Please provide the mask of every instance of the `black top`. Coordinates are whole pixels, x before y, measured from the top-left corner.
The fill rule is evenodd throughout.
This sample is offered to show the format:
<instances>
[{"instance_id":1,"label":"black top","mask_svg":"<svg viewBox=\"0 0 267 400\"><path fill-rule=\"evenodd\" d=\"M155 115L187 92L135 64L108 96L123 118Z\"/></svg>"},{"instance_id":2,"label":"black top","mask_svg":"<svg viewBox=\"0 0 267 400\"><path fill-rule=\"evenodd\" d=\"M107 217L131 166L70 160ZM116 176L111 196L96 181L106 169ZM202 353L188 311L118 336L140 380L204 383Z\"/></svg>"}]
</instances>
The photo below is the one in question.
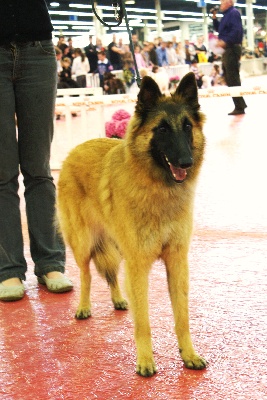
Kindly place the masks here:
<instances>
[{"instance_id":1,"label":"black top","mask_svg":"<svg viewBox=\"0 0 267 400\"><path fill-rule=\"evenodd\" d=\"M14 41L21 42L25 42L39 40L47 40L52 38L52 34L53 28L48 11L45 0L0 0L0 44L2 44Z\"/></svg>"}]
</instances>

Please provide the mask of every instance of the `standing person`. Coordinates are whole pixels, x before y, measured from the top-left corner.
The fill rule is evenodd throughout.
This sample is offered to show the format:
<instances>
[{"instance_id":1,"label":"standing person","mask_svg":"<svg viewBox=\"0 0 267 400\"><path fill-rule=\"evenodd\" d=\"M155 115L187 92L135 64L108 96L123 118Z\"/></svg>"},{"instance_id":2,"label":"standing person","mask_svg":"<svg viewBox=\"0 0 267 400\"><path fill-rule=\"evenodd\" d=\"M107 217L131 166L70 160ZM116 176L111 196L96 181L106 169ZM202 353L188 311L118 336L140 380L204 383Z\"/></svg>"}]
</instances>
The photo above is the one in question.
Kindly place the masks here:
<instances>
[{"instance_id":1,"label":"standing person","mask_svg":"<svg viewBox=\"0 0 267 400\"><path fill-rule=\"evenodd\" d=\"M162 41L160 45L156 48L156 51L158 59L158 66L160 66L160 67L168 65L167 53L166 49L167 43L163 41Z\"/></svg>"},{"instance_id":2,"label":"standing person","mask_svg":"<svg viewBox=\"0 0 267 400\"><path fill-rule=\"evenodd\" d=\"M65 54L65 50L66 50L68 46L65 42L65 37L61 35L61 37L60 35L57 43L57 47L61 49L60 50L62 51L62 54Z\"/></svg>"},{"instance_id":3,"label":"standing person","mask_svg":"<svg viewBox=\"0 0 267 400\"><path fill-rule=\"evenodd\" d=\"M177 57L175 47L174 49L172 41L168 41L167 44L166 51L168 63L171 66L173 66L177 64Z\"/></svg>"},{"instance_id":4,"label":"standing person","mask_svg":"<svg viewBox=\"0 0 267 400\"><path fill-rule=\"evenodd\" d=\"M79 86L79 87L84 88L86 87L86 76L89 71L90 71L90 67L88 59L85 54L80 48L76 48L74 52L74 57L72 65L71 70L72 75L76 75L76 80Z\"/></svg>"},{"instance_id":5,"label":"standing person","mask_svg":"<svg viewBox=\"0 0 267 400\"><path fill-rule=\"evenodd\" d=\"M71 61L71 63L73 62L74 50L75 50L73 46L72 38L68 38L68 46L64 51L64 57L68 57Z\"/></svg>"},{"instance_id":6,"label":"standing person","mask_svg":"<svg viewBox=\"0 0 267 400\"><path fill-rule=\"evenodd\" d=\"M153 65L158 65L158 57L156 51L156 49L153 42L149 42L148 45L148 51L150 62L150 63L153 67Z\"/></svg>"},{"instance_id":7,"label":"standing person","mask_svg":"<svg viewBox=\"0 0 267 400\"><path fill-rule=\"evenodd\" d=\"M145 68L148 66L145 61L142 54L141 55L141 50L140 46L136 45L134 48L134 54L136 62L138 69Z\"/></svg>"},{"instance_id":8,"label":"standing person","mask_svg":"<svg viewBox=\"0 0 267 400\"><path fill-rule=\"evenodd\" d=\"M54 221L55 197L55 187L49 166L51 142L53 135L53 126L57 81L57 65L54 46L52 42L52 27L45 0L29 0L25 1L10 0L0 2L0 225L0 300L5 301L20 300L24 295L24 288L22 281L26 279L27 266L23 251L23 241L20 210L20 199L18 194L19 184L18 176L21 170L24 179L26 208L31 255L35 265L34 271L40 283L44 284L51 292L62 292L71 290L73 286L71 281L63 275L65 262L65 249L61 239L57 232ZM18 132L16 137L15 114L17 119Z\"/></svg>"},{"instance_id":9,"label":"standing person","mask_svg":"<svg viewBox=\"0 0 267 400\"><path fill-rule=\"evenodd\" d=\"M217 10L213 9L213 25L215 30L219 32L217 46L223 48L224 52L222 56L222 67L224 80L229 87L236 86L241 86L240 73L239 75L240 61L242 50L243 29L242 27L241 16L239 12L234 6L234 0L221 0L220 9L224 15L220 22L218 21L216 16ZM234 115L245 114L245 109L247 106L243 98L244 97L233 97L233 101L235 106L235 109L227 115Z\"/></svg>"},{"instance_id":10,"label":"standing person","mask_svg":"<svg viewBox=\"0 0 267 400\"><path fill-rule=\"evenodd\" d=\"M176 64L181 65L186 63L186 55L184 47L181 41L177 43L176 52Z\"/></svg>"},{"instance_id":11,"label":"standing person","mask_svg":"<svg viewBox=\"0 0 267 400\"><path fill-rule=\"evenodd\" d=\"M90 67L90 73L92 73L96 70L97 66L98 59L97 54L97 46L93 44L93 38L90 34L89 39L89 43L84 49L85 54L88 59Z\"/></svg>"},{"instance_id":12,"label":"standing person","mask_svg":"<svg viewBox=\"0 0 267 400\"><path fill-rule=\"evenodd\" d=\"M117 46L116 41L116 36L117 35L113 34L113 38L112 42L108 45L109 59L110 62L113 68L113 70L121 70L122 68L122 63L121 54L123 54L125 52Z\"/></svg>"},{"instance_id":13,"label":"standing person","mask_svg":"<svg viewBox=\"0 0 267 400\"><path fill-rule=\"evenodd\" d=\"M199 36L197 39L196 43L194 45L196 57L197 62L200 63L207 62L207 49L204 43L204 38L203 36Z\"/></svg>"},{"instance_id":14,"label":"standing person","mask_svg":"<svg viewBox=\"0 0 267 400\"><path fill-rule=\"evenodd\" d=\"M113 70L113 68L111 64L107 58L106 55L105 51L101 51L99 52L98 53L98 64L96 70L93 72L99 74L100 88L101 86L104 90L104 75L109 72Z\"/></svg>"}]
</instances>

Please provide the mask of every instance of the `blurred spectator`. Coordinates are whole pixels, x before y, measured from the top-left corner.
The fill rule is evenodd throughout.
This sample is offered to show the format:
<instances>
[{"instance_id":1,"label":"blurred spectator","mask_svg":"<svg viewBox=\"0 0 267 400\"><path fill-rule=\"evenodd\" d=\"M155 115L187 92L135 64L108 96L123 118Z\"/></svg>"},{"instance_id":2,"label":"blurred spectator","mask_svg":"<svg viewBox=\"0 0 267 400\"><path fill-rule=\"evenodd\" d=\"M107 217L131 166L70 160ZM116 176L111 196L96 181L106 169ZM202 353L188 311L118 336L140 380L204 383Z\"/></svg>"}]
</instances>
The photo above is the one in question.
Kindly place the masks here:
<instances>
[{"instance_id":1,"label":"blurred spectator","mask_svg":"<svg viewBox=\"0 0 267 400\"><path fill-rule=\"evenodd\" d=\"M193 60L190 67L190 71L192 71L195 75L196 81L198 88L201 88L203 84L203 80L202 79L203 75L200 71L198 67L198 64L196 60Z\"/></svg>"},{"instance_id":2,"label":"blurred spectator","mask_svg":"<svg viewBox=\"0 0 267 400\"><path fill-rule=\"evenodd\" d=\"M130 50L128 43L127 45L124 45L124 52L121 56L122 61L122 65L123 69L126 68L133 68L134 64L133 56L131 51Z\"/></svg>"},{"instance_id":3,"label":"blurred spectator","mask_svg":"<svg viewBox=\"0 0 267 400\"><path fill-rule=\"evenodd\" d=\"M125 88L122 80L118 78L116 78L116 76L110 72L106 72L104 75L104 94L124 94L125 92Z\"/></svg>"},{"instance_id":4,"label":"blurred spectator","mask_svg":"<svg viewBox=\"0 0 267 400\"><path fill-rule=\"evenodd\" d=\"M108 45L108 48L109 60L114 70L121 70L122 68L122 62L121 55L125 52L117 46L116 40L116 36L117 35L113 34L113 38L112 42Z\"/></svg>"},{"instance_id":5,"label":"blurred spectator","mask_svg":"<svg viewBox=\"0 0 267 400\"><path fill-rule=\"evenodd\" d=\"M191 64L192 61L195 57L195 49L193 45L192 45L188 39L186 39L185 42L185 60L186 64Z\"/></svg>"},{"instance_id":6,"label":"blurred spectator","mask_svg":"<svg viewBox=\"0 0 267 400\"><path fill-rule=\"evenodd\" d=\"M152 68L152 72L151 76L155 81L158 85L162 93L168 91L169 87L169 77L167 73L165 68L161 68L157 66L155 66Z\"/></svg>"},{"instance_id":7,"label":"blurred spectator","mask_svg":"<svg viewBox=\"0 0 267 400\"><path fill-rule=\"evenodd\" d=\"M264 57L267 57L267 35L263 44L263 51Z\"/></svg>"},{"instance_id":8,"label":"blurred spectator","mask_svg":"<svg viewBox=\"0 0 267 400\"><path fill-rule=\"evenodd\" d=\"M196 43L194 45L196 54L196 58L197 62L202 63L208 62L207 57L207 49L205 45L204 44L204 38L203 36L199 36L197 39Z\"/></svg>"},{"instance_id":9,"label":"blurred spectator","mask_svg":"<svg viewBox=\"0 0 267 400\"><path fill-rule=\"evenodd\" d=\"M186 56L185 49L181 41L177 43L176 52L176 64L181 65L186 63Z\"/></svg>"},{"instance_id":10,"label":"blurred spectator","mask_svg":"<svg viewBox=\"0 0 267 400\"><path fill-rule=\"evenodd\" d=\"M177 56L175 48L174 49L172 41L168 41L166 47L166 51L168 63L168 65L173 66L177 64Z\"/></svg>"},{"instance_id":11,"label":"blurred spectator","mask_svg":"<svg viewBox=\"0 0 267 400\"><path fill-rule=\"evenodd\" d=\"M100 38L96 38L96 50L97 52L101 51L105 51L105 47L103 46L102 41Z\"/></svg>"},{"instance_id":12,"label":"blurred spectator","mask_svg":"<svg viewBox=\"0 0 267 400\"><path fill-rule=\"evenodd\" d=\"M256 58L260 58L264 57L263 54L263 52L258 48L260 47L255 47L254 50L254 57Z\"/></svg>"},{"instance_id":13,"label":"blurred spectator","mask_svg":"<svg viewBox=\"0 0 267 400\"><path fill-rule=\"evenodd\" d=\"M213 66L210 75L210 80L211 86L216 86L224 84L223 77L222 79L222 74L220 70L220 66L217 64L213 64Z\"/></svg>"},{"instance_id":14,"label":"blurred spectator","mask_svg":"<svg viewBox=\"0 0 267 400\"><path fill-rule=\"evenodd\" d=\"M140 42L137 34L135 33L133 34L132 35L132 40L133 46L134 48L137 44L139 46L142 51L142 49L143 47L141 42Z\"/></svg>"},{"instance_id":15,"label":"blurred spectator","mask_svg":"<svg viewBox=\"0 0 267 400\"><path fill-rule=\"evenodd\" d=\"M90 71L90 67L88 59L85 54L80 48L76 48L74 52L74 58L72 66L72 75L76 75L76 80L79 86L80 87L85 88L86 86L86 76L89 71Z\"/></svg>"},{"instance_id":16,"label":"blurred spectator","mask_svg":"<svg viewBox=\"0 0 267 400\"><path fill-rule=\"evenodd\" d=\"M158 58L158 65L162 67L168 65L167 53L166 48L167 45L166 42L162 41L160 47L159 45L156 49L157 56Z\"/></svg>"},{"instance_id":17,"label":"blurred spectator","mask_svg":"<svg viewBox=\"0 0 267 400\"><path fill-rule=\"evenodd\" d=\"M173 36L172 39L172 45L174 49L176 49L178 45L177 39L176 36Z\"/></svg>"},{"instance_id":18,"label":"blurred spectator","mask_svg":"<svg viewBox=\"0 0 267 400\"><path fill-rule=\"evenodd\" d=\"M58 39L57 47L60 48L60 49L62 52L63 55L65 53L65 49L69 46L65 43L65 37L61 35L60 37L59 35L59 41Z\"/></svg>"},{"instance_id":19,"label":"blurred spectator","mask_svg":"<svg viewBox=\"0 0 267 400\"><path fill-rule=\"evenodd\" d=\"M96 70L93 72L99 74L100 87L104 88L104 74L111 71L113 68L111 64L107 58L106 55L105 51L101 51L97 53L98 58L98 62Z\"/></svg>"},{"instance_id":20,"label":"blurred spectator","mask_svg":"<svg viewBox=\"0 0 267 400\"><path fill-rule=\"evenodd\" d=\"M153 42L149 42L148 45L148 50L150 62L152 66L154 65L158 65L158 58L155 47Z\"/></svg>"},{"instance_id":21,"label":"blurred spectator","mask_svg":"<svg viewBox=\"0 0 267 400\"><path fill-rule=\"evenodd\" d=\"M72 39L73 38L68 38L68 46L65 48L64 53L64 57L66 57L70 58L71 62L73 62L74 50L75 50L73 46Z\"/></svg>"},{"instance_id":22,"label":"blurred spectator","mask_svg":"<svg viewBox=\"0 0 267 400\"><path fill-rule=\"evenodd\" d=\"M146 68L147 66L145 61L141 53L141 49L139 45L136 45L134 48L134 54L136 62L138 69L142 68Z\"/></svg>"},{"instance_id":23,"label":"blurred spectator","mask_svg":"<svg viewBox=\"0 0 267 400\"><path fill-rule=\"evenodd\" d=\"M143 45L143 50L142 48L141 53L145 61L147 67L151 65L149 50L149 44L146 42L144 42Z\"/></svg>"},{"instance_id":24,"label":"blurred spectator","mask_svg":"<svg viewBox=\"0 0 267 400\"><path fill-rule=\"evenodd\" d=\"M213 53L214 52L211 52L208 59L208 62L211 63L218 61L222 60L221 59L221 55Z\"/></svg>"},{"instance_id":25,"label":"blurred spectator","mask_svg":"<svg viewBox=\"0 0 267 400\"><path fill-rule=\"evenodd\" d=\"M93 38L90 34L89 39L89 43L88 45L84 47L85 54L88 59L90 67L90 73L94 72L97 68L98 59L97 54L97 49L96 45L93 44Z\"/></svg>"},{"instance_id":26,"label":"blurred spectator","mask_svg":"<svg viewBox=\"0 0 267 400\"><path fill-rule=\"evenodd\" d=\"M59 74L59 83L58 88L77 88L79 87L78 83L74 80L72 79L71 66L71 62L69 58L67 57L66 57L62 59L62 69L60 73Z\"/></svg>"}]
</instances>

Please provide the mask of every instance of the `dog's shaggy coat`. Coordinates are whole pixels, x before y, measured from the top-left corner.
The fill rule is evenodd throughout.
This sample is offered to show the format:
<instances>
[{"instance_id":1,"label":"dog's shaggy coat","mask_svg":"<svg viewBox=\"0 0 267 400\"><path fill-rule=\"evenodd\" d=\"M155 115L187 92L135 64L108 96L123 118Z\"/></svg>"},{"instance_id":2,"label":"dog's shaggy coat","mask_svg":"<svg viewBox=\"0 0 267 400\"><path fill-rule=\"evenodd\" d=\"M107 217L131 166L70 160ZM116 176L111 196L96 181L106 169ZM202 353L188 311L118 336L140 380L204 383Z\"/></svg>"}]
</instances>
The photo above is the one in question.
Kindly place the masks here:
<instances>
[{"instance_id":1,"label":"dog's shaggy coat","mask_svg":"<svg viewBox=\"0 0 267 400\"><path fill-rule=\"evenodd\" d=\"M58 199L57 203L59 223L64 239L71 247L80 270L81 286L80 302L76 314L79 319L91 316L90 291L91 276L88 264L92 259L98 271L109 283L112 300L116 309L127 309L127 303L122 296L118 285L117 274L121 260L125 258L126 283L130 305L134 320L137 355L137 373L146 376L152 376L156 371L152 348L148 306L148 279L150 268L156 259L161 258L166 265L168 284L174 315L180 353L186 367L193 369L203 369L206 365L205 360L196 353L190 337L188 307L188 255L192 225L193 204L196 181L203 158L204 140L202 131L204 118L199 108L195 78L193 73L189 73L181 81L173 96L164 97L151 77L143 77L135 112L129 123L125 139L94 139L77 146L69 155L63 164L58 183Z\"/></svg>"}]
</instances>

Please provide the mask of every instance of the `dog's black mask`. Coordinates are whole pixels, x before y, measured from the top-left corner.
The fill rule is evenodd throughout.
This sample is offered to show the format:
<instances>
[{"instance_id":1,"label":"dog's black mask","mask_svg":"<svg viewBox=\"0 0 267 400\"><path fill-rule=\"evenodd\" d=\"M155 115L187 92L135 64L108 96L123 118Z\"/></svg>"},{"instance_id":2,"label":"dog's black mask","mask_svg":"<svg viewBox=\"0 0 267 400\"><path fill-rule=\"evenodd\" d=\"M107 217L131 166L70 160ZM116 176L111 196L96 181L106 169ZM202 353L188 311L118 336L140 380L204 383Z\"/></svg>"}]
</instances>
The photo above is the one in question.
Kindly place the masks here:
<instances>
[{"instance_id":1,"label":"dog's black mask","mask_svg":"<svg viewBox=\"0 0 267 400\"><path fill-rule=\"evenodd\" d=\"M167 171L170 177L177 183L181 183L186 179L187 169L193 165L192 146L192 126L186 117L182 125L182 129L178 132L174 130L168 121L162 120L158 126L154 130L154 134L151 143L151 152L155 161Z\"/></svg>"},{"instance_id":2,"label":"dog's black mask","mask_svg":"<svg viewBox=\"0 0 267 400\"><path fill-rule=\"evenodd\" d=\"M143 77L136 108L136 112L141 118L143 126L149 118L151 124L153 120L158 119L158 115L162 112L162 119L153 129L153 136L151 140L150 149L153 159L159 166L167 171L169 178L180 184L186 179L187 171L193 164L193 129L192 124L188 118L189 114L195 122L199 122L201 118L199 111L200 106L198 100L197 86L194 74L191 72L184 76L174 94L171 96L170 101L164 101L165 96L162 95L157 84L151 77Z\"/></svg>"}]
</instances>

